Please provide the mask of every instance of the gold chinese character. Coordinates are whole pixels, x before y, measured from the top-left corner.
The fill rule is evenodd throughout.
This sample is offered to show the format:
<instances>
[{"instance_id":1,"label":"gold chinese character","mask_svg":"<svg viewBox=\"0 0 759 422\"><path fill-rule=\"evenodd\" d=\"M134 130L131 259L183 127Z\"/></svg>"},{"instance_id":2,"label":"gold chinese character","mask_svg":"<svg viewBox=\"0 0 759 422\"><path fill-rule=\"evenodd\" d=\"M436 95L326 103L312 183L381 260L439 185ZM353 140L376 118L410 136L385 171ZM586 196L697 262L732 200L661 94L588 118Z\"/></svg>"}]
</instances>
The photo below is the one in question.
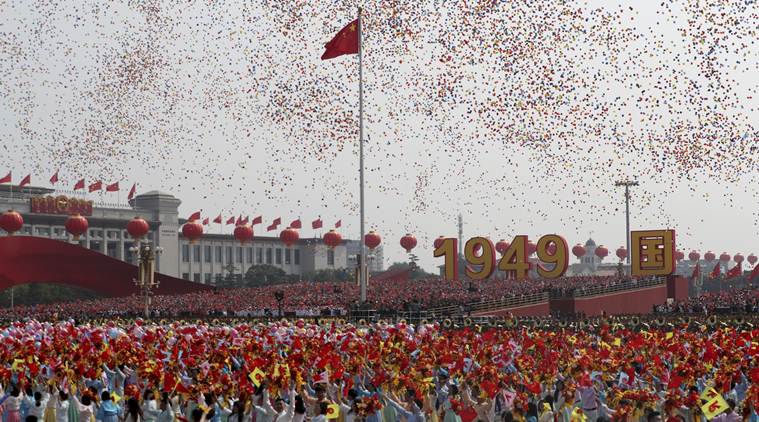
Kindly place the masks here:
<instances>
[{"instance_id":1,"label":"gold chinese character","mask_svg":"<svg viewBox=\"0 0 759 422\"><path fill-rule=\"evenodd\" d=\"M631 261L632 265L631 272L632 276L669 275L674 272L675 230L648 230L646 231L631 231Z\"/></svg>"}]
</instances>

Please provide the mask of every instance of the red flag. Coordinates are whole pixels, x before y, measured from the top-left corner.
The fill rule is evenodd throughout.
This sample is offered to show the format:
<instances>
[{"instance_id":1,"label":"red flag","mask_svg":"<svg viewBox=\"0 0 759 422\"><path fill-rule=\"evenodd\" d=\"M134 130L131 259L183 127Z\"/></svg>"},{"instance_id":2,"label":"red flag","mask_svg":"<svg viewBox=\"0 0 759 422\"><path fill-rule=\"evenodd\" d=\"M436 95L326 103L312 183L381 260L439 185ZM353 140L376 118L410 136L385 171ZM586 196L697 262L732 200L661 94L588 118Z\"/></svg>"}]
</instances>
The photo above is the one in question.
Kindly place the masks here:
<instances>
[{"instance_id":1,"label":"red flag","mask_svg":"<svg viewBox=\"0 0 759 422\"><path fill-rule=\"evenodd\" d=\"M700 275L700 265L697 263L692 274L691 279L697 279Z\"/></svg>"},{"instance_id":2,"label":"red flag","mask_svg":"<svg viewBox=\"0 0 759 422\"><path fill-rule=\"evenodd\" d=\"M755 278L759 276L759 264L757 264L752 271L748 277L749 281L751 281Z\"/></svg>"},{"instance_id":3,"label":"red flag","mask_svg":"<svg viewBox=\"0 0 759 422\"><path fill-rule=\"evenodd\" d=\"M275 225L271 225L267 227L267 231L272 231L276 229L276 226Z\"/></svg>"},{"instance_id":4,"label":"red flag","mask_svg":"<svg viewBox=\"0 0 759 422\"><path fill-rule=\"evenodd\" d=\"M11 183L12 179L12 174L9 170L9 172L6 176L1 179L0 178L0 183Z\"/></svg>"},{"instance_id":5,"label":"red flag","mask_svg":"<svg viewBox=\"0 0 759 422\"><path fill-rule=\"evenodd\" d=\"M321 219L317 219L312 222L312 229L318 229L323 227L323 223Z\"/></svg>"},{"instance_id":6,"label":"red flag","mask_svg":"<svg viewBox=\"0 0 759 422\"><path fill-rule=\"evenodd\" d=\"M94 183L90 185L89 184L88 190L90 193L95 191L99 191L102 190L102 181L98 181Z\"/></svg>"},{"instance_id":7,"label":"red flag","mask_svg":"<svg viewBox=\"0 0 759 422\"><path fill-rule=\"evenodd\" d=\"M679 388L683 381L683 377L679 376L678 374L674 374L670 379L667 386L667 389L672 389Z\"/></svg>"},{"instance_id":8,"label":"red flag","mask_svg":"<svg viewBox=\"0 0 759 422\"><path fill-rule=\"evenodd\" d=\"M262 216L258 215L260 216L255 217L252 221L251 225L261 224L262 222Z\"/></svg>"},{"instance_id":9,"label":"red flag","mask_svg":"<svg viewBox=\"0 0 759 422\"><path fill-rule=\"evenodd\" d=\"M238 226L242 224L242 217L240 214L236 220L235 225Z\"/></svg>"},{"instance_id":10,"label":"red flag","mask_svg":"<svg viewBox=\"0 0 759 422\"><path fill-rule=\"evenodd\" d=\"M106 186L106 191L109 192L114 192L119 191L119 182L116 182L112 184Z\"/></svg>"},{"instance_id":11,"label":"red flag","mask_svg":"<svg viewBox=\"0 0 759 422\"><path fill-rule=\"evenodd\" d=\"M227 225L234 224L235 222L235 218L236 217L232 216L228 219L227 219L226 223Z\"/></svg>"},{"instance_id":12,"label":"red flag","mask_svg":"<svg viewBox=\"0 0 759 422\"><path fill-rule=\"evenodd\" d=\"M80 189L84 189L85 185L85 179L81 179L75 184L74 189L75 191Z\"/></svg>"},{"instance_id":13,"label":"red flag","mask_svg":"<svg viewBox=\"0 0 759 422\"><path fill-rule=\"evenodd\" d=\"M51 184L55 184L57 183L59 179L58 178L58 171L56 171L54 175L50 178L50 182Z\"/></svg>"},{"instance_id":14,"label":"red flag","mask_svg":"<svg viewBox=\"0 0 759 422\"><path fill-rule=\"evenodd\" d=\"M300 218L296 220L295 219L292 223L291 221L290 227L294 229L301 229L302 227L302 223L300 219Z\"/></svg>"},{"instance_id":15,"label":"red flag","mask_svg":"<svg viewBox=\"0 0 759 422\"><path fill-rule=\"evenodd\" d=\"M247 216L242 220L241 224L245 225L248 224L249 220L249 217Z\"/></svg>"},{"instance_id":16,"label":"red flag","mask_svg":"<svg viewBox=\"0 0 759 422\"><path fill-rule=\"evenodd\" d=\"M739 263L731 269L726 273L726 278L730 279L742 275L742 263Z\"/></svg>"},{"instance_id":17,"label":"red flag","mask_svg":"<svg viewBox=\"0 0 759 422\"><path fill-rule=\"evenodd\" d=\"M129 192L128 197L127 199L129 200L133 199L134 196L136 192L136 184L135 182Z\"/></svg>"},{"instance_id":18,"label":"red flag","mask_svg":"<svg viewBox=\"0 0 759 422\"><path fill-rule=\"evenodd\" d=\"M222 224L222 216L220 213L213 221L214 223L218 224Z\"/></svg>"},{"instance_id":19,"label":"red flag","mask_svg":"<svg viewBox=\"0 0 759 422\"><path fill-rule=\"evenodd\" d=\"M279 217L275 219L272 224L275 228L279 225L281 224L281 218Z\"/></svg>"},{"instance_id":20,"label":"red flag","mask_svg":"<svg viewBox=\"0 0 759 422\"><path fill-rule=\"evenodd\" d=\"M197 220L201 218L201 213L202 212L198 211L194 213L187 219L190 221L192 221Z\"/></svg>"},{"instance_id":21,"label":"red flag","mask_svg":"<svg viewBox=\"0 0 759 422\"><path fill-rule=\"evenodd\" d=\"M710 275L712 279L713 278L718 278L721 274L721 270L720 265L721 264L717 263L712 271Z\"/></svg>"},{"instance_id":22,"label":"red flag","mask_svg":"<svg viewBox=\"0 0 759 422\"><path fill-rule=\"evenodd\" d=\"M347 54L357 54L359 51L359 22L358 19L350 23L338 32L332 40L325 44L325 51L321 57L322 60L326 60Z\"/></svg>"},{"instance_id":23,"label":"red flag","mask_svg":"<svg viewBox=\"0 0 759 422\"><path fill-rule=\"evenodd\" d=\"M203 218L202 224L204 225L208 225L209 223L209 219L207 216L204 220Z\"/></svg>"},{"instance_id":24,"label":"red flag","mask_svg":"<svg viewBox=\"0 0 759 422\"><path fill-rule=\"evenodd\" d=\"M335 228L340 228L341 226L341 220L338 220L335 224Z\"/></svg>"},{"instance_id":25,"label":"red flag","mask_svg":"<svg viewBox=\"0 0 759 422\"><path fill-rule=\"evenodd\" d=\"M18 187L22 187L31 183L31 178L30 174L28 175L22 179L23 180L19 183Z\"/></svg>"}]
</instances>

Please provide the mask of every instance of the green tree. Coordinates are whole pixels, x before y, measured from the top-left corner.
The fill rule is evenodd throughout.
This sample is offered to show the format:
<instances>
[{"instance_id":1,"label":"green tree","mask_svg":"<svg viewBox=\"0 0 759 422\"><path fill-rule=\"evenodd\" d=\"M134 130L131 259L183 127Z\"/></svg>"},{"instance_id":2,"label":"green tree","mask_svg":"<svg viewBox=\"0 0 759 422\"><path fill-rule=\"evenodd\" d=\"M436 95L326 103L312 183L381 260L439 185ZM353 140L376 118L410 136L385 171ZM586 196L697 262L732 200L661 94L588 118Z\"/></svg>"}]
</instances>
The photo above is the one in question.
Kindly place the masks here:
<instances>
[{"instance_id":1,"label":"green tree","mask_svg":"<svg viewBox=\"0 0 759 422\"><path fill-rule=\"evenodd\" d=\"M247 286L259 286L269 284L277 284L286 281L288 277L284 270L271 265L263 264L265 265L254 265L249 268L244 277L244 281Z\"/></svg>"}]
</instances>

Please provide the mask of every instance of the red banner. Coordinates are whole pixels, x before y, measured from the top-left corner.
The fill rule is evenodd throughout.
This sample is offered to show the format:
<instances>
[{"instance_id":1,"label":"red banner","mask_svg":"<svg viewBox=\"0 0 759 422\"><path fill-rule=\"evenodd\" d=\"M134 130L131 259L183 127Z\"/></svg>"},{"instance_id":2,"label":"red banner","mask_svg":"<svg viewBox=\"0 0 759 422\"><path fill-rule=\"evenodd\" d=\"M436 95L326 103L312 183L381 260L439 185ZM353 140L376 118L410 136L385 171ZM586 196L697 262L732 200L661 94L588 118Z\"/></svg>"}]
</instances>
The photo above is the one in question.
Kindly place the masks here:
<instances>
[{"instance_id":1,"label":"red banner","mask_svg":"<svg viewBox=\"0 0 759 422\"><path fill-rule=\"evenodd\" d=\"M51 196L41 197L33 197L30 199L31 203L31 213L40 214L46 214L69 215L79 214L85 216L92 216L93 201L66 197L61 195L56 197Z\"/></svg>"}]
</instances>

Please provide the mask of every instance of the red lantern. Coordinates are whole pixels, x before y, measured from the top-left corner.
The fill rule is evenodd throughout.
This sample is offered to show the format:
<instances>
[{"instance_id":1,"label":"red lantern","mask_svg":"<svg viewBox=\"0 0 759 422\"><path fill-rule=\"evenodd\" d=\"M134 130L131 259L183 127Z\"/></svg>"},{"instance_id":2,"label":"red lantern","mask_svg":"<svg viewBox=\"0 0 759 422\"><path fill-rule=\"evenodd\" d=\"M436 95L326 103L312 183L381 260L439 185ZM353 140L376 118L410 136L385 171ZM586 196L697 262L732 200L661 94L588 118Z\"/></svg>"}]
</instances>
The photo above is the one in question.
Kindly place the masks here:
<instances>
[{"instance_id":1,"label":"red lantern","mask_svg":"<svg viewBox=\"0 0 759 422\"><path fill-rule=\"evenodd\" d=\"M626 248L622 246L620 246L616 251L616 256L622 261L626 258L628 254Z\"/></svg>"},{"instance_id":2,"label":"red lantern","mask_svg":"<svg viewBox=\"0 0 759 422\"><path fill-rule=\"evenodd\" d=\"M288 247L295 243L299 240L299 235L298 231L290 227L288 227L280 233L280 240Z\"/></svg>"},{"instance_id":3,"label":"red lantern","mask_svg":"<svg viewBox=\"0 0 759 422\"><path fill-rule=\"evenodd\" d=\"M242 225L243 224L236 226L233 233L236 240L238 240L242 244L252 240L254 236L253 228L248 224Z\"/></svg>"},{"instance_id":4,"label":"red lantern","mask_svg":"<svg viewBox=\"0 0 759 422\"><path fill-rule=\"evenodd\" d=\"M374 230L370 230L364 237L364 242L367 247L372 250L379 246L381 242L381 238L379 234L377 234Z\"/></svg>"},{"instance_id":5,"label":"red lantern","mask_svg":"<svg viewBox=\"0 0 759 422\"><path fill-rule=\"evenodd\" d=\"M735 263L739 264L743 262L744 261L744 257L742 254L738 253L739 254L734 255L733 260Z\"/></svg>"},{"instance_id":6,"label":"red lantern","mask_svg":"<svg viewBox=\"0 0 759 422\"><path fill-rule=\"evenodd\" d=\"M528 241L527 248L527 256L531 256L532 255L536 252L537 248L536 244L534 242L530 241Z\"/></svg>"},{"instance_id":7,"label":"red lantern","mask_svg":"<svg viewBox=\"0 0 759 422\"><path fill-rule=\"evenodd\" d=\"M725 252L724 252L720 255L719 259L720 261L725 262L729 262L731 258L729 254Z\"/></svg>"},{"instance_id":8,"label":"red lantern","mask_svg":"<svg viewBox=\"0 0 759 422\"><path fill-rule=\"evenodd\" d=\"M127 231L133 239L138 240L142 238L147 234L149 230L149 226L147 222L143 219L139 217L135 217L127 223Z\"/></svg>"},{"instance_id":9,"label":"red lantern","mask_svg":"<svg viewBox=\"0 0 759 422\"><path fill-rule=\"evenodd\" d=\"M184 237L188 239L191 244L197 242L197 240L201 238L203 234L203 226L199 223L194 220L192 220L185 223L182 227L182 233Z\"/></svg>"},{"instance_id":10,"label":"red lantern","mask_svg":"<svg viewBox=\"0 0 759 422\"><path fill-rule=\"evenodd\" d=\"M510 243L506 241L503 238L496 243L495 247L496 251L500 253L502 256L507 251L510 246Z\"/></svg>"},{"instance_id":11,"label":"red lantern","mask_svg":"<svg viewBox=\"0 0 759 422\"><path fill-rule=\"evenodd\" d=\"M586 254L586 250L582 245L578 243L572 248L572 252L578 259L582 257Z\"/></svg>"},{"instance_id":12,"label":"red lantern","mask_svg":"<svg viewBox=\"0 0 759 422\"><path fill-rule=\"evenodd\" d=\"M602 245L598 246L595 250L595 255L601 259L602 261L607 255L608 257L609 250Z\"/></svg>"},{"instance_id":13,"label":"red lantern","mask_svg":"<svg viewBox=\"0 0 759 422\"><path fill-rule=\"evenodd\" d=\"M411 234L407 234L400 239L400 243L401 245L406 251L408 254L417 244L417 239Z\"/></svg>"},{"instance_id":14,"label":"red lantern","mask_svg":"<svg viewBox=\"0 0 759 422\"><path fill-rule=\"evenodd\" d=\"M65 227L68 233L70 233L75 241L78 241L81 235L87 232L88 226L88 220L84 217L78 214L76 214L69 217L65 223Z\"/></svg>"},{"instance_id":15,"label":"red lantern","mask_svg":"<svg viewBox=\"0 0 759 422\"><path fill-rule=\"evenodd\" d=\"M711 261L715 260L716 256L713 252L709 251L707 251L704 255L704 259L707 261Z\"/></svg>"},{"instance_id":16,"label":"red lantern","mask_svg":"<svg viewBox=\"0 0 759 422\"><path fill-rule=\"evenodd\" d=\"M333 229L332 229L324 235L323 238L324 243L330 248L333 249L337 246L341 244L342 240L342 236L337 232Z\"/></svg>"},{"instance_id":17,"label":"red lantern","mask_svg":"<svg viewBox=\"0 0 759 422\"><path fill-rule=\"evenodd\" d=\"M677 250L675 253L675 258L678 262L684 259L685 257L684 252Z\"/></svg>"},{"instance_id":18,"label":"red lantern","mask_svg":"<svg viewBox=\"0 0 759 422\"><path fill-rule=\"evenodd\" d=\"M758 260L757 256L752 253L747 257L747 261L752 265L754 265L757 261Z\"/></svg>"},{"instance_id":19,"label":"red lantern","mask_svg":"<svg viewBox=\"0 0 759 422\"><path fill-rule=\"evenodd\" d=\"M700 254L696 251L694 250L690 252L688 256L690 260L694 262L699 260L700 256Z\"/></svg>"},{"instance_id":20,"label":"red lantern","mask_svg":"<svg viewBox=\"0 0 759 422\"><path fill-rule=\"evenodd\" d=\"M441 235L442 236L440 236L434 240L433 245L434 249L438 249L443 243L443 242L445 239L445 237Z\"/></svg>"},{"instance_id":21,"label":"red lantern","mask_svg":"<svg viewBox=\"0 0 759 422\"><path fill-rule=\"evenodd\" d=\"M24 223L23 218L19 213L13 210L8 210L0 216L0 229L1 229L7 232L9 236L21 229Z\"/></svg>"}]
</instances>

